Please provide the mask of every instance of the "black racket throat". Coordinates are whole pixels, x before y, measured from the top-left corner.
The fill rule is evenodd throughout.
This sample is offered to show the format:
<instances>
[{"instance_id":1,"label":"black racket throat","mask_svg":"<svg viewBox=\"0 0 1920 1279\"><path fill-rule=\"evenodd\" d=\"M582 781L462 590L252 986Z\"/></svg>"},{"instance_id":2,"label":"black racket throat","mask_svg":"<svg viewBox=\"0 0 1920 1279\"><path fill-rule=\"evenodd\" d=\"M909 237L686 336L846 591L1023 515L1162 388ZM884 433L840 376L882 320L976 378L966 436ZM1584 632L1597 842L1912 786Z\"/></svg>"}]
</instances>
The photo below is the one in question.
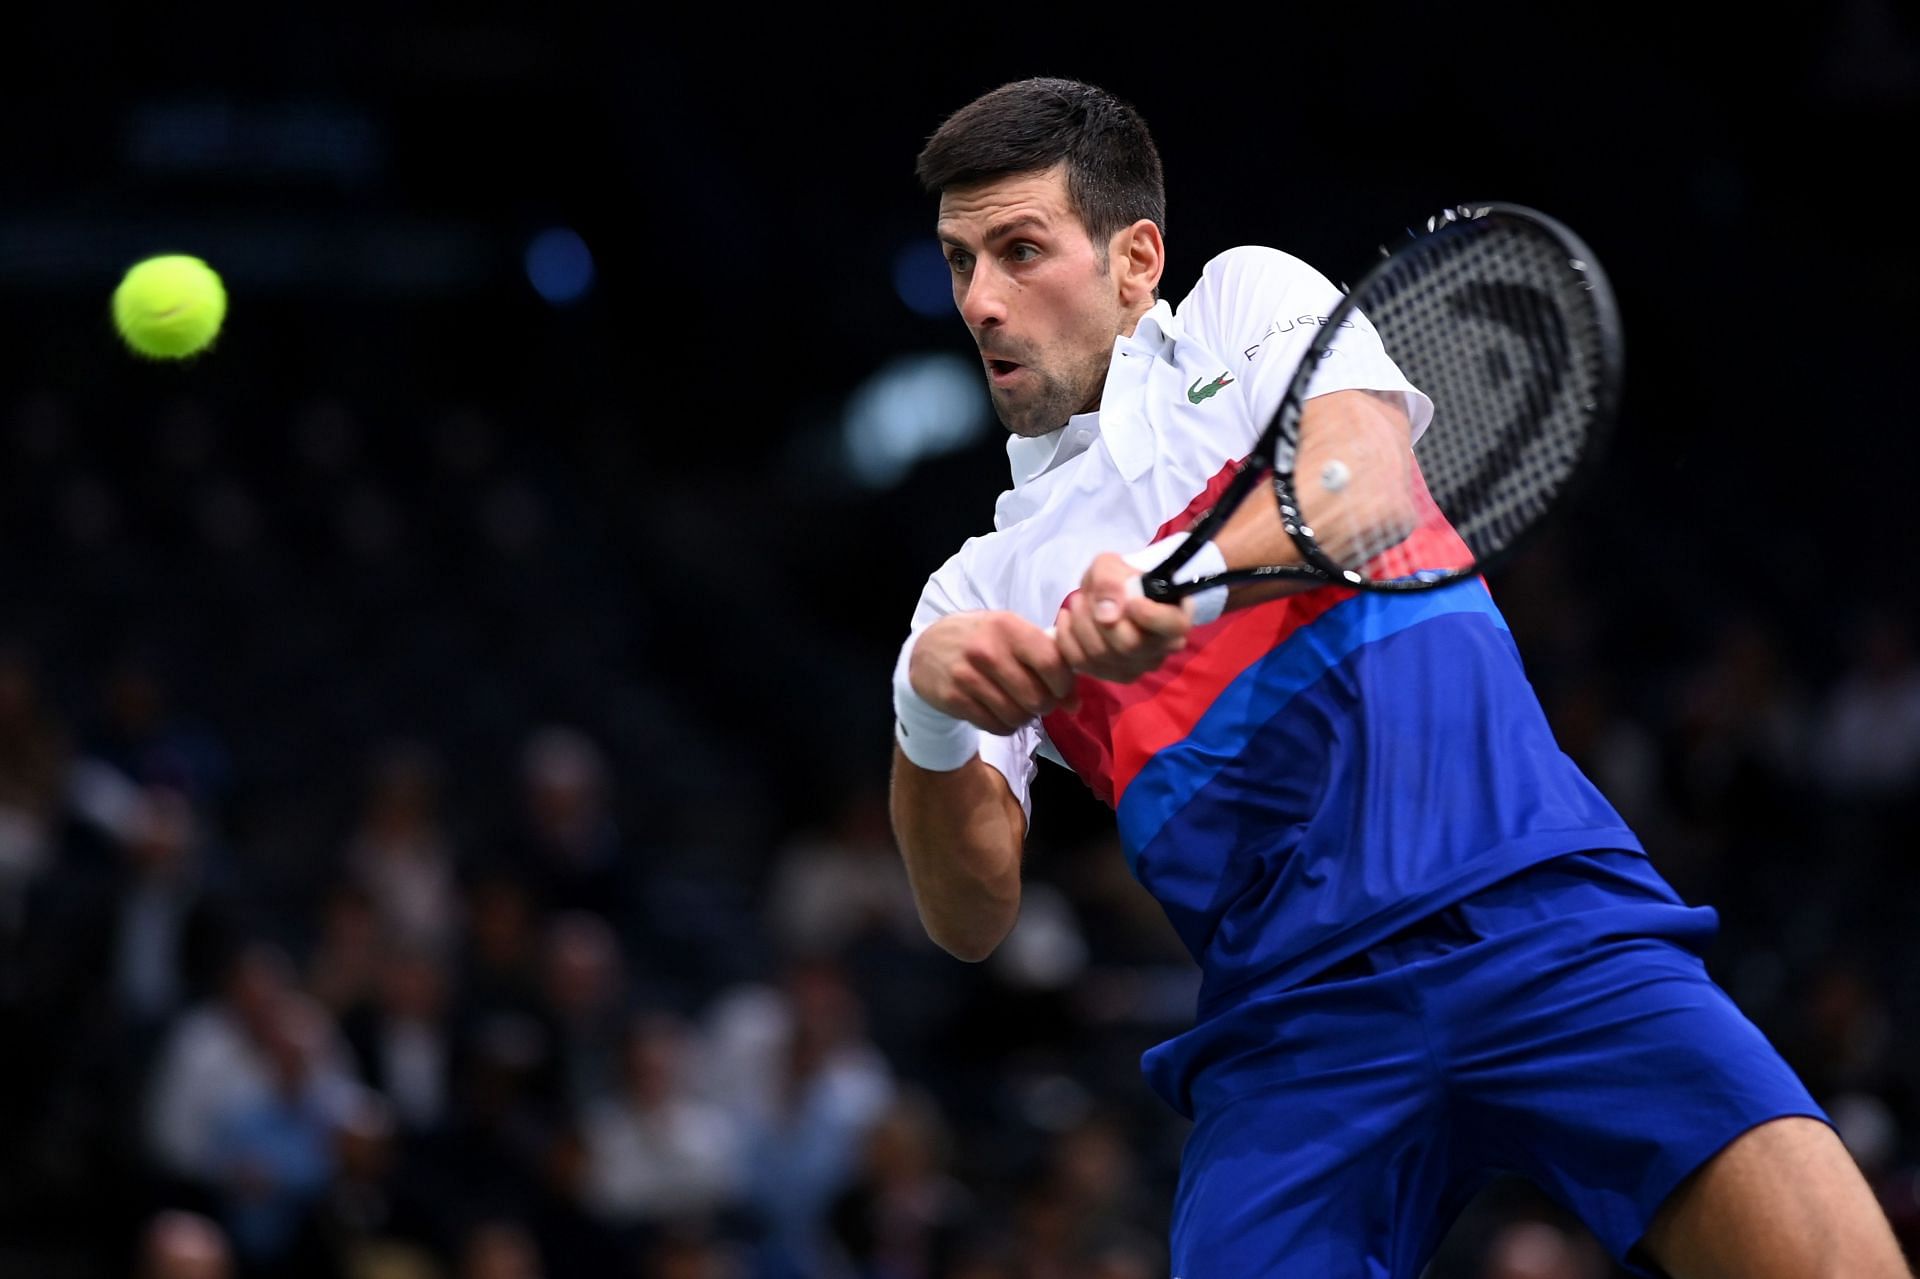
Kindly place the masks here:
<instances>
[{"instance_id":1,"label":"black racket throat","mask_svg":"<svg viewBox=\"0 0 1920 1279\"><path fill-rule=\"evenodd\" d=\"M1142 577L1142 593L1151 600L1172 603L1216 588L1279 580L1303 580L1325 585L1344 576L1344 570L1313 541L1310 526L1299 520L1297 504L1292 497L1293 473L1272 468L1270 432L1240 464L1235 476L1214 506L1190 529L1185 540L1156 569ZM1301 554L1301 564L1268 564L1234 569L1185 581L1175 580L1178 574L1217 534L1263 476L1269 477L1285 531Z\"/></svg>"},{"instance_id":2,"label":"black racket throat","mask_svg":"<svg viewBox=\"0 0 1920 1279\"><path fill-rule=\"evenodd\" d=\"M1397 593L1432 590L1479 575L1485 567L1478 563L1461 568L1400 579L1371 579L1337 562L1313 539L1311 526L1302 522L1291 492L1293 477L1289 471L1272 474L1272 487L1281 513L1281 525L1301 555L1302 562L1295 564L1269 564L1240 568L1183 582L1172 579L1214 534L1204 519L1166 561L1140 580L1144 596L1157 602L1174 603L1212 589L1282 581L1306 582L1316 586L1334 585L1385 593ZM1224 522L1232 487L1207 518ZM1250 464L1240 474L1258 478L1261 469Z\"/></svg>"}]
</instances>

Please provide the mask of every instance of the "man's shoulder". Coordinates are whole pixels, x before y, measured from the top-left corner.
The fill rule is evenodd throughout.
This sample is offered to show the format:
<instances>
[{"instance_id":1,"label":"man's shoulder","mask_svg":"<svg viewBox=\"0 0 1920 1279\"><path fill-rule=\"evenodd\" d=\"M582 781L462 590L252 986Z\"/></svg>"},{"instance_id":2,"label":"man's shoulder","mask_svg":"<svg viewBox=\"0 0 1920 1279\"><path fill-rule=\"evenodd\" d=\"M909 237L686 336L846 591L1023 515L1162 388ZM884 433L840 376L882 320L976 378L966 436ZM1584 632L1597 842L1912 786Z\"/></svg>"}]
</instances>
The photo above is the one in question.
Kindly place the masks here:
<instances>
[{"instance_id":1,"label":"man's shoulder","mask_svg":"<svg viewBox=\"0 0 1920 1279\"><path fill-rule=\"evenodd\" d=\"M1203 268L1203 273L1210 270L1243 269L1275 269L1309 271L1314 269L1303 259L1273 245L1248 243L1230 247L1214 255Z\"/></svg>"},{"instance_id":2,"label":"man's shoulder","mask_svg":"<svg viewBox=\"0 0 1920 1279\"><path fill-rule=\"evenodd\" d=\"M1247 279L1282 282L1292 279L1315 280L1322 274L1304 259L1276 247L1256 244L1243 244L1226 249L1214 255L1202 267L1199 278L1189 296L1200 291L1210 284L1222 284Z\"/></svg>"},{"instance_id":3,"label":"man's shoulder","mask_svg":"<svg viewBox=\"0 0 1920 1279\"><path fill-rule=\"evenodd\" d=\"M1250 244L1231 247L1209 258L1192 288L1174 310L1177 318L1188 325L1217 326L1233 331L1240 323L1260 316L1262 321L1296 289L1305 288L1321 291L1328 287L1326 278L1319 270L1300 257L1271 246Z\"/></svg>"}]
</instances>

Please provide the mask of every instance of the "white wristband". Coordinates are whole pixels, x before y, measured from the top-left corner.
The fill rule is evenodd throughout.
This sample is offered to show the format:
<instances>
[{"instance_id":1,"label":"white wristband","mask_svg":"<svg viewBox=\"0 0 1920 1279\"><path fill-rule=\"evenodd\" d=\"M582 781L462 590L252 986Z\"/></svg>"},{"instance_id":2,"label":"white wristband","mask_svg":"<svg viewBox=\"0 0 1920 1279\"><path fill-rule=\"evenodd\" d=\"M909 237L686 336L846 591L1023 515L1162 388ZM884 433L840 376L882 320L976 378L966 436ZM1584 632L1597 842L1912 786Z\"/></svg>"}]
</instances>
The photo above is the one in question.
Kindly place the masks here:
<instances>
[{"instance_id":1,"label":"white wristband","mask_svg":"<svg viewBox=\"0 0 1920 1279\"><path fill-rule=\"evenodd\" d=\"M909 674L912 652L922 631L915 631L902 646L893 676L893 696L896 719L895 738L905 756L917 766L932 771L952 771L960 768L978 755L980 730L971 724L940 711L924 700L912 687Z\"/></svg>"},{"instance_id":2,"label":"white wristband","mask_svg":"<svg viewBox=\"0 0 1920 1279\"><path fill-rule=\"evenodd\" d=\"M1173 581L1182 583L1226 572L1228 566L1218 546L1210 541L1201 546L1190 560L1175 573ZM1185 532L1171 535L1123 557L1132 566L1144 574L1153 571L1188 538ZM1224 611L1228 593L1226 585L1205 589L1189 598L1193 607L1193 624L1202 625L1215 621Z\"/></svg>"}]
</instances>

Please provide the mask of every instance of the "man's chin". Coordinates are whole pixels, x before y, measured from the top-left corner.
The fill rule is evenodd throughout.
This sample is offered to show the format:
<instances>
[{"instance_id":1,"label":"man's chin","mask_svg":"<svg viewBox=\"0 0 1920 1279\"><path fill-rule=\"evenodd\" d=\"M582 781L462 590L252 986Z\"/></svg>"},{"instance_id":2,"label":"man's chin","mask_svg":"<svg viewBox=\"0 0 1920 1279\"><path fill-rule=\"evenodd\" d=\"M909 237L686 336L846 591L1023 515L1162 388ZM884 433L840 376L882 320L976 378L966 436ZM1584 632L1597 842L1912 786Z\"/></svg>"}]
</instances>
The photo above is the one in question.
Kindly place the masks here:
<instances>
[{"instance_id":1,"label":"man's chin","mask_svg":"<svg viewBox=\"0 0 1920 1279\"><path fill-rule=\"evenodd\" d=\"M1038 438L1051 433L1059 429L1059 424L1047 426L1034 426L1023 423L1017 423L1009 421L1003 417L1002 422L1010 434L1022 438Z\"/></svg>"},{"instance_id":2,"label":"man's chin","mask_svg":"<svg viewBox=\"0 0 1920 1279\"><path fill-rule=\"evenodd\" d=\"M1003 401L996 393L993 397L997 416L1010 434L1026 438L1036 438L1051 433L1064 425L1064 420L1052 420L1052 415L1018 411Z\"/></svg>"}]
</instances>

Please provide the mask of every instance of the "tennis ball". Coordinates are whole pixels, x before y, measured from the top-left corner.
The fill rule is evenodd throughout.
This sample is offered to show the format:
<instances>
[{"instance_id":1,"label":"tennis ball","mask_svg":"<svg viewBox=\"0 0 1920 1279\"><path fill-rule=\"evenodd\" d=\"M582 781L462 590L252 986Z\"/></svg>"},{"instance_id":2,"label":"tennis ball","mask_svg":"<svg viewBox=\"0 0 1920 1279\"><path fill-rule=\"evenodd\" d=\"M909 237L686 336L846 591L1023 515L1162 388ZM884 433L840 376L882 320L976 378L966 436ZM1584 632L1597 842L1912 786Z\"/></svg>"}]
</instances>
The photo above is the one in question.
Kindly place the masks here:
<instances>
[{"instance_id":1,"label":"tennis ball","mask_svg":"<svg viewBox=\"0 0 1920 1279\"><path fill-rule=\"evenodd\" d=\"M195 355L207 349L219 332L226 313L227 295L220 276L198 257L177 254L152 257L131 267L113 294L112 313L116 327L127 344L136 354L155 359L179 359Z\"/></svg>"}]
</instances>

